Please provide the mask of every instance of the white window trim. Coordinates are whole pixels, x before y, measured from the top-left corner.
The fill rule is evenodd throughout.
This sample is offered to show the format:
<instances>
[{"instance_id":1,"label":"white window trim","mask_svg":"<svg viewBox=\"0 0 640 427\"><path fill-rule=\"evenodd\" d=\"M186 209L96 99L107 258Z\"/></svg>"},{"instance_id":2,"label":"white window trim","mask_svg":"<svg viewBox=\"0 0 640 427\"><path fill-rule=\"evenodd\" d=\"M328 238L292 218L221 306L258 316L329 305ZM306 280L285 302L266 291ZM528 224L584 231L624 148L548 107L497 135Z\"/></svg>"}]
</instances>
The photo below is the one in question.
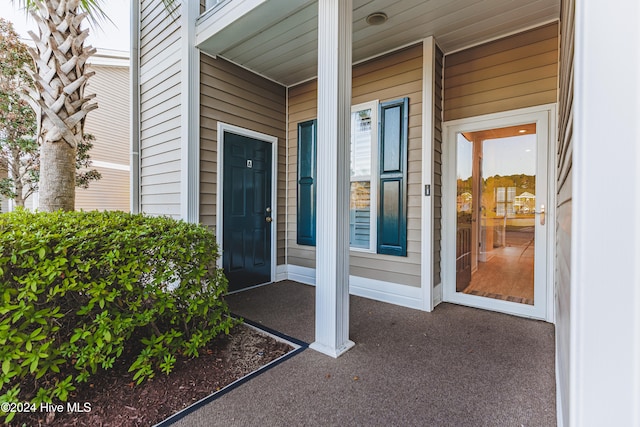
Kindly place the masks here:
<instances>
[{"instance_id":1,"label":"white window trim","mask_svg":"<svg viewBox=\"0 0 640 427\"><path fill-rule=\"evenodd\" d=\"M377 253L377 205L379 173L378 150L379 152L378 129L378 118L379 100L374 100L368 102L352 105L351 109L351 113L369 109L371 110L371 166L371 173L369 177L370 181L370 225L369 248L354 247L350 246L350 250L355 252L372 253ZM361 179L352 179L350 176L350 183ZM356 178L363 178L363 176Z\"/></svg>"}]
</instances>

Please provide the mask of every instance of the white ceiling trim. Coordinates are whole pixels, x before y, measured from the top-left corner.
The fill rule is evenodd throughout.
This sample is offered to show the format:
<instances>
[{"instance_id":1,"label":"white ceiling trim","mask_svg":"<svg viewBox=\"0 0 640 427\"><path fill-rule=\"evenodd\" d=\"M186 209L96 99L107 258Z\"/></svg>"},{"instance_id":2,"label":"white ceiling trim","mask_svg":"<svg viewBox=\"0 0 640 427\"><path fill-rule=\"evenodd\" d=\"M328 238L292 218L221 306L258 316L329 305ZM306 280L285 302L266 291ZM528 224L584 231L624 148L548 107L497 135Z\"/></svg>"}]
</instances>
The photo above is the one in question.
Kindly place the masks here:
<instances>
[{"instance_id":1,"label":"white ceiling trim","mask_svg":"<svg viewBox=\"0 0 640 427\"><path fill-rule=\"evenodd\" d=\"M530 0L526 2L501 0L354 0L353 19L353 57L355 65L417 43L430 36L434 37L438 45L447 55L559 20L559 0ZM314 79L317 73L317 0L235 0L227 3L214 13L198 21L198 47L204 52L222 57L233 63L287 87ZM384 25L372 26L365 23L366 16L374 12L385 12L390 18ZM234 20L230 19L232 10L224 10L234 4L235 13L243 12ZM214 21L219 14L224 26Z\"/></svg>"}]
</instances>

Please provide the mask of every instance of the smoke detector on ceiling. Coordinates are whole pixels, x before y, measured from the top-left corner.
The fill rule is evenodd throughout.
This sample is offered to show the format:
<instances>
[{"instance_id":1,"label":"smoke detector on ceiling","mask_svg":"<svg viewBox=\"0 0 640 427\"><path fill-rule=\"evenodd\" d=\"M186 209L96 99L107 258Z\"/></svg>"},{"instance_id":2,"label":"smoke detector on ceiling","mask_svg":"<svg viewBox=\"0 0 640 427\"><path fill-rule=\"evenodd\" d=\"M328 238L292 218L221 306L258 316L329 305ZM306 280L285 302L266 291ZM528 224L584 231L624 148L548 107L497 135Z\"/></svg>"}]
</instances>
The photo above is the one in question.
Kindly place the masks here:
<instances>
[{"instance_id":1,"label":"smoke detector on ceiling","mask_svg":"<svg viewBox=\"0 0 640 427\"><path fill-rule=\"evenodd\" d=\"M384 23L388 20L388 16L385 13L381 12L376 12L367 16L366 21L369 25L380 25Z\"/></svg>"}]
</instances>

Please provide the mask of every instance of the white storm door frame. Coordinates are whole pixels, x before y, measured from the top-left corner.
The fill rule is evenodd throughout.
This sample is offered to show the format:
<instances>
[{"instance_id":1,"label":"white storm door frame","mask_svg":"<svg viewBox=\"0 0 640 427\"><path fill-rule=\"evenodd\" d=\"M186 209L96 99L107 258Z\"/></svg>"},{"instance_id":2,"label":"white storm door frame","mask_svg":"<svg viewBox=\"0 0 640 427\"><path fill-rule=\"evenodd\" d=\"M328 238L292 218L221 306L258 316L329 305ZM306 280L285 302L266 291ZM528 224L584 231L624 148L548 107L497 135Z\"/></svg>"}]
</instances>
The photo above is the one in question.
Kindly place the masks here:
<instances>
[{"instance_id":1,"label":"white storm door frame","mask_svg":"<svg viewBox=\"0 0 640 427\"><path fill-rule=\"evenodd\" d=\"M555 181L554 177L556 129L556 103L539 106L444 122L443 167L443 237L442 246L443 300L449 302L526 317L536 318L550 322L554 322L554 277L555 195ZM456 273L455 269L456 243L456 135L460 132L470 132L512 126L535 122L537 138L537 211L544 200L546 218L544 226L538 226L540 217L536 216L535 250L534 291L534 305L530 305L460 293L456 291Z\"/></svg>"}]
</instances>

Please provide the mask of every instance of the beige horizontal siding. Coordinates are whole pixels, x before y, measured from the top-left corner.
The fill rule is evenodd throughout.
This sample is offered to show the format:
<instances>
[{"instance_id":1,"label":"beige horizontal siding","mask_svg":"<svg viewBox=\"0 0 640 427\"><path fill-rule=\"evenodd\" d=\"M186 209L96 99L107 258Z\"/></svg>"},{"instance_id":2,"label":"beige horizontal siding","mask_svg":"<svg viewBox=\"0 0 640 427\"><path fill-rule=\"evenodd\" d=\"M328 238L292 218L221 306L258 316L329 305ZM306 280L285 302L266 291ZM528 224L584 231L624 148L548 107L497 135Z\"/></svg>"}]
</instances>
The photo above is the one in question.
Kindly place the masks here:
<instances>
[{"instance_id":1,"label":"beige horizontal siding","mask_svg":"<svg viewBox=\"0 0 640 427\"><path fill-rule=\"evenodd\" d=\"M102 176L100 180L91 182L88 189L84 189L80 188L76 189L76 199L75 206L76 210L116 210L128 212L130 209L129 194L130 182L130 176L129 171L124 171L115 169L99 167L92 167L100 172Z\"/></svg>"},{"instance_id":2,"label":"beige horizontal siding","mask_svg":"<svg viewBox=\"0 0 640 427\"><path fill-rule=\"evenodd\" d=\"M310 268L315 268L315 258L316 254L315 247L297 244L297 160L297 129L298 123L317 118L317 79L288 89L288 141L287 212L286 242L287 250L285 263Z\"/></svg>"},{"instance_id":3,"label":"beige horizontal siding","mask_svg":"<svg viewBox=\"0 0 640 427\"><path fill-rule=\"evenodd\" d=\"M421 229L421 186L422 166L421 162L422 108L422 45L416 45L357 66L353 70L352 95L352 105L375 100L382 102L409 97L409 134L407 179L408 183L407 216L407 257L401 257L352 251L350 257L350 274L363 277L420 287ZM297 188L297 124L317 117L317 82L314 80L289 89L288 160L287 221L287 264L315 268L315 247L297 245L297 223L296 218Z\"/></svg>"},{"instance_id":4,"label":"beige horizontal siding","mask_svg":"<svg viewBox=\"0 0 640 427\"><path fill-rule=\"evenodd\" d=\"M451 120L539 105L556 102L558 81L558 24L554 23L512 36L449 55L445 58L444 83L444 120Z\"/></svg>"},{"instance_id":5,"label":"beige horizontal siding","mask_svg":"<svg viewBox=\"0 0 640 427\"><path fill-rule=\"evenodd\" d=\"M89 154L93 162L107 162L109 166L91 166L100 172L102 176L100 180L92 182L88 189L76 189L76 209L91 210L113 210L130 211L130 171L121 169L129 168L130 160L130 80L128 67L100 65L91 65L90 69L96 73L89 81L86 87L87 93L95 93L99 108L88 115L85 124L85 132L91 134L95 137L92 149Z\"/></svg>"},{"instance_id":6,"label":"beige horizontal siding","mask_svg":"<svg viewBox=\"0 0 640 427\"><path fill-rule=\"evenodd\" d=\"M89 81L86 87L86 93L96 93L99 108L88 115L85 124L85 132L95 136L94 147L90 153L91 159L124 165L129 165L130 140L130 99L129 68L99 65L93 65L89 68L96 73Z\"/></svg>"},{"instance_id":7,"label":"beige horizontal siding","mask_svg":"<svg viewBox=\"0 0 640 427\"><path fill-rule=\"evenodd\" d=\"M218 140L217 127L218 121L277 137L278 141L277 182L277 237L277 265L285 264L286 188L286 89L282 86L252 73L221 58L215 59L202 54L201 59L201 74L200 89L201 93L200 130L201 145L200 152L200 222L214 228L216 221L217 167Z\"/></svg>"}]
</instances>

